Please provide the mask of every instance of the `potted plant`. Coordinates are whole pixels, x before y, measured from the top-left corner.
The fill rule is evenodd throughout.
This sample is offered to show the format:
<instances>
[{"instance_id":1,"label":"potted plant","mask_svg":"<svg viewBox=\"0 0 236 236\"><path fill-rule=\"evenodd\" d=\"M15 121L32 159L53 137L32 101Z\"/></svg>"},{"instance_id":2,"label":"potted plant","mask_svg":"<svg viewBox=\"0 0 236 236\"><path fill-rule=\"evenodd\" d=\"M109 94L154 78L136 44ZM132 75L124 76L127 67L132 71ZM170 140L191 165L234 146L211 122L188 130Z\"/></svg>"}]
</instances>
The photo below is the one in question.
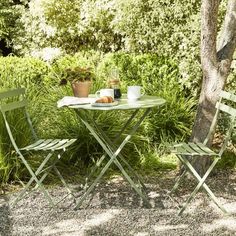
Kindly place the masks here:
<instances>
[{"instance_id":1,"label":"potted plant","mask_svg":"<svg viewBox=\"0 0 236 236\"><path fill-rule=\"evenodd\" d=\"M68 83L66 82L70 82L75 97L88 97L88 93L89 94L92 81L94 78L95 77L93 72L92 72L91 68L85 68L77 66L78 67L68 68L66 69L62 75L63 78L61 79L60 84L60 85L64 85Z\"/></svg>"}]
</instances>

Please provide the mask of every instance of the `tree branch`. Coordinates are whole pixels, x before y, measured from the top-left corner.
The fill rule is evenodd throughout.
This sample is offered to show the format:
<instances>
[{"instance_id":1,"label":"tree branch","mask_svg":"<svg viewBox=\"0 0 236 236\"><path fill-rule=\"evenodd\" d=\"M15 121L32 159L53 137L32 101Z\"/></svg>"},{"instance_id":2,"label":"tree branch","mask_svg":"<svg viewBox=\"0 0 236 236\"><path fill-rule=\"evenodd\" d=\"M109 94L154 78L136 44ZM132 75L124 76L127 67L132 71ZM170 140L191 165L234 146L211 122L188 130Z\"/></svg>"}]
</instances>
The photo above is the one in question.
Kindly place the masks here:
<instances>
[{"instance_id":1,"label":"tree branch","mask_svg":"<svg viewBox=\"0 0 236 236\"><path fill-rule=\"evenodd\" d=\"M231 61L236 47L236 1L234 0L229 0L228 3L225 19L222 31L218 50L217 55L218 59L220 62L225 64L225 60L229 61L228 62L227 64L232 62Z\"/></svg>"}]
</instances>

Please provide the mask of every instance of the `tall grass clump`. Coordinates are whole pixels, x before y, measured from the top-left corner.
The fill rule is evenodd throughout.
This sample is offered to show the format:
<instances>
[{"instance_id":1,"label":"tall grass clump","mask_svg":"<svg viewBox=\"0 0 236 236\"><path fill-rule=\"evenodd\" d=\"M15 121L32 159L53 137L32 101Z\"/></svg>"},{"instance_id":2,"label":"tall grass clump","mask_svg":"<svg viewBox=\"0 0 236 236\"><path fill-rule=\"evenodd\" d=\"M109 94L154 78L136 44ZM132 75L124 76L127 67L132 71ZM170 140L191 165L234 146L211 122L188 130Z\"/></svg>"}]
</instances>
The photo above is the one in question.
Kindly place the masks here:
<instances>
[{"instance_id":1,"label":"tall grass clump","mask_svg":"<svg viewBox=\"0 0 236 236\"><path fill-rule=\"evenodd\" d=\"M193 122L194 112L196 101L186 93L180 82L181 80L181 76L177 62L169 58L155 54L134 54L119 52L121 53L109 53L105 55L103 60L98 67L98 74L105 82L107 79L107 75L112 67L118 67L120 72L121 84L121 91L126 92L128 85L141 85L144 89L146 95L153 95L164 98L166 100L166 104L161 107L154 108L151 113L144 121L137 134L140 140L146 140L139 145L137 150L143 147L140 154L139 152L140 159L135 158L134 160L142 165L155 166L149 163L158 163L157 156L166 152L169 143L178 140L183 140L188 138L191 132L191 127Z\"/></svg>"},{"instance_id":2,"label":"tall grass clump","mask_svg":"<svg viewBox=\"0 0 236 236\"><path fill-rule=\"evenodd\" d=\"M184 90L179 82L180 76L177 63L171 59L155 54L130 54L121 52L104 54L92 51L89 51L61 57L50 64L33 58L20 58L14 57L0 58L0 84L4 89L8 88L25 87L27 96L29 103L28 109L39 137L46 138L77 138L77 141L70 151L66 155L59 164L63 170L69 170L74 167L84 170L99 157L103 154L103 150L97 142L84 126L80 123L76 114L72 109L64 108L57 109L57 101L64 96L72 95L72 90L69 85L63 87L59 86L60 79L64 70L70 66L74 66L79 65L93 68L97 77L93 82L92 94L99 89L107 86L107 82L110 70L115 67L119 69L122 93L126 93L127 85L141 85L144 89L146 94L155 95L166 99L166 104L161 107L153 109L149 116L144 121L136 133L123 149L123 153L134 166L151 166L147 163L159 163L155 159L157 156L156 151L160 145L178 139L185 139L189 135L193 117L193 108L196 102L188 97ZM0 123L0 177L3 182L25 178L29 177L26 170L19 161L14 152L2 123ZM97 120L99 124L113 139L129 116L128 111L119 113L119 120L116 112L92 112L91 117ZM25 130L23 122L17 114L11 118L14 124L16 139L21 141L22 146L30 142L30 135ZM40 162L34 155L28 158L32 165L35 166ZM124 132L123 136L127 135L128 131ZM128 128L131 129L134 123Z\"/></svg>"},{"instance_id":3,"label":"tall grass clump","mask_svg":"<svg viewBox=\"0 0 236 236\"><path fill-rule=\"evenodd\" d=\"M10 56L8 57L0 57L0 84L1 90L6 90L15 88L22 87L26 88L26 94L29 101L29 111L32 112L33 110L31 109L35 104L40 102L38 99L38 95L40 91L44 86L43 78L48 72L48 68L47 64L40 60L35 59L31 58L19 58ZM15 180L20 178L25 175L25 168L19 160L13 147L11 143L4 125L2 116L0 113L0 178L2 182L6 182L10 180ZM31 137L27 129L25 120L20 111L17 110L12 112L8 112L9 123L12 124L12 131L16 141L19 146L23 146L29 143ZM32 114L33 118L37 116L38 110L36 114Z\"/></svg>"},{"instance_id":4,"label":"tall grass clump","mask_svg":"<svg viewBox=\"0 0 236 236\"><path fill-rule=\"evenodd\" d=\"M144 123L143 127L145 135L149 137L151 141L160 142L162 140L174 141L176 139L185 139L190 134L193 117L193 109L196 105L196 101L192 97L188 97L180 83L180 75L177 62L168 58L154 54L142 54L112 53L106 55L100 64L98 69L100 77L106 79L106 75L111 68L115 66L119 68L122 87L122 91L126 92L128 85L140 85L145 89L145 94L158 96L164 98L166 101L165 107L154 109L152 113Z\"/></svg>"}]
</instances>

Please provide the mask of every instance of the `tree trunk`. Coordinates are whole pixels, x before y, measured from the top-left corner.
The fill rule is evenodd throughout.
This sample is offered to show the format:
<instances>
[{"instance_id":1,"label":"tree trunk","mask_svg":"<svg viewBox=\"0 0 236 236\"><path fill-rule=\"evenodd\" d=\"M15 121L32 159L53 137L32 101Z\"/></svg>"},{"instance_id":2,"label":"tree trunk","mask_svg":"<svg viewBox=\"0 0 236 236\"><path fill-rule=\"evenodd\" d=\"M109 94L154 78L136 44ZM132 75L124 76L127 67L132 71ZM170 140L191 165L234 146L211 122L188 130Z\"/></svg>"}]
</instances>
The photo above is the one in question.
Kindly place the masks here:
<instances>
[{"instance_id":1,"label":"tree trunk","mask_svg":"<svg viewBox=\"0 0 236 236\"><path fill-rule=\"evenodd\" d=\"M201 60L203 75L202 86L199 101L197 112L191 138L192 141L203 142L207 135L216 110L215 105L219 97L220 91L224 88L230 69L233 54L235 50L236 42L236 21L235 17L236 11L236 0L229 0L223 28L218 51L216 46L217 40L217 19L220 0L202 0L201 11ZM203 158L197 158L193 164L200 175L204 174L211 161L208 157ZM214 133L207 145L211 146Z\"/></svg>"}]
</instances>

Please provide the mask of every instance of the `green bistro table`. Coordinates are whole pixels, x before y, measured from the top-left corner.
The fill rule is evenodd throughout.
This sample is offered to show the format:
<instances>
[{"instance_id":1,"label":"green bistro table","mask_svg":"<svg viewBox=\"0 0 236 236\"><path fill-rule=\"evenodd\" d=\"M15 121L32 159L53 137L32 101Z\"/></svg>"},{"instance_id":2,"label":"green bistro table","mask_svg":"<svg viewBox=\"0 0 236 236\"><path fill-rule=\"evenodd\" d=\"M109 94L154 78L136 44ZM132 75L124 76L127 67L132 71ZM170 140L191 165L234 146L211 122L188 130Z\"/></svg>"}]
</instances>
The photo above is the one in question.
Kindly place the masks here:
<instances>
[{"instance_id":1,"label":"green bistro table","mask_svg":"<svg viewBox=\"0 0 236 236\"><path fill-rule=\"evenodd\" d=\"M89 179L94 172L96 168L101 165L102 161L108 156L109 160L102 169L96 178L89 187L87 186L84 193L78 201L75 209L78 209L86 198L94 189L99 181L111 165L113 163L117 166L123 175L125 179L129 182L132 187L143 200L146 205L150 208L150 204L147 197L146 193L141 189L145 189L145 186L139 177L125 159L121 152L123 148L126 144L131 138L147 115L149 114L152 108L161 106L166 102L164 99L153 96L143 96L140 100L134 101L129 101L126 97L122 97L119 101L118 105L114 106L106 107L99 106L94 106L90 104L76 105L72 105L68 107L75 110L80 120L87 128L104 150L105 154L100 158L97 164L90 174ZM131 111L124 114L127 114L127 119L123 126L117 135L113 140L109 138L105 132L101 129L99 125L93 117L91 117L91 111L101 111L105 112L116 111ZM136 122L123 140L121 140L121 136L134 119L137 115L138 117ZM137 178L139 182L139 186L137 186L128 174L124 168L125 167Z\"/></svg>"}]
</instances>

